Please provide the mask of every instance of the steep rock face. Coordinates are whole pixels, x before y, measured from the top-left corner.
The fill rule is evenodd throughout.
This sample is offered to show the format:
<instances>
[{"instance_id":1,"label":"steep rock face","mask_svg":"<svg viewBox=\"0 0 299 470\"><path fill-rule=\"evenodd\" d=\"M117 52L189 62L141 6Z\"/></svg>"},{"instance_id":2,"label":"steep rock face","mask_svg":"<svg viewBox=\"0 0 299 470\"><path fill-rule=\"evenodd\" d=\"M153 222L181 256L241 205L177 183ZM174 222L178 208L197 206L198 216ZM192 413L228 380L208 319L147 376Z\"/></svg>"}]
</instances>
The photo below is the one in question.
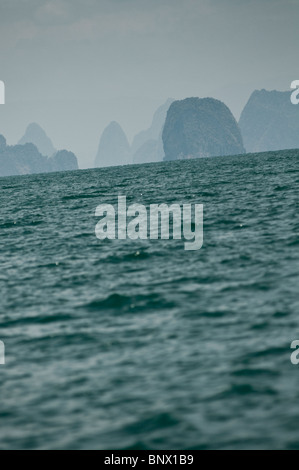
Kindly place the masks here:
<instances>
[{"instance_id":1,"label":"steep rock face","mask_svg":"<svg viewBox=\"0 0 299 470\"><path fill-rule=\"evenodd\" d=\"M164 104L157 109L153 117L152 123L149 129L142 131L135 136L132 145L132 153L134 156L142 146L148 142L155 140L156 141L160 141L159 145L162 145L162 149L163 151L162 136L162 132L163 128L166 118L167 112L170 106L174 100L169 98ZM156 157L155 159L150 161L157 161Z\"/></svg>"},{"instance_id":2,"label":"steep rock face","mask_svg":"<svg viewBox=\"0 0 299 470\"><path fill-rule=\"evenodd\" d=\"M135 153L133 157L133 163L138 164L144 163L157 162L158 160L159 149L158 146L158 141L153 139L145 142Z\"/></svg>"},{"instance_id":3,"label":"steep rock face","mask_svg":"<svg viewBox=\"0 0 299 470\"><path fill-rule=\"evenodd\" d=\"M51 157L48 161L51 171L68 171L77 170L78 168L78 162L76 156L72 152L64 150L60 150L62 151L59 151Z\"/></svg>"},{"instance_id":4,"label":"steep rock face","mask_svg":"<svg viewBox=\"0 0 299 470\"><path fill-rule=\"evenodd\" d=\"M51 141L42 128L36 123L31 123L27 128L25 134L18 143L19 145L23 145L27 143L31 143L35 145L41 154L45 156L51 157L56 151Z\"/></svg>"},{"instance_id":5,"label":"steep rock face","mask_svg":"<svg viewBox=\"0 0 299 470\"><path fill-rule=\"evenodd\" d=\"M162 162L165 156L164 151L162 137L163 126L157 139L152 139L145 142L135 153L133 157L133 163L138 164L145 163L158 162Z\"/></svg>"},{"instance_id":6,"label":"steep rock face","mask_svg":"<svg viewBox=\"0 0 299 470\"><path fill-rule=\"evenodd\" d=\"M73 170L78 168L77 158L70 152L63 151L59 152L53 157L49 159L45 156L41 155L37 148L34 144L28 143L24 145L8 146L6 144L5 138L0 135L0 176L2 177L6 176L32 174L43 173L54 171L60 171Z\"/></svg>"},{"instance_id":7,"label":"steep rock face","mask_svg":"<svg viewBox=\"0 0 299 470\"><path fill-rule=\"evenodd\" d=\"M248 152L258 152L288 149L299 148L299 105L293 105L290 100L291 92L283 92L262 90L256 91L252 94L241 115L239 123L245 147Z\"/></svg>"},{"instance_id":8,"label":"steep rock face","mask_svg":"<svg viewBox=\"0 0 299 470\"><path fill-rule=\"evenodd\" d=\"M21 175L39 173L43 173L48 171L48 165L47 158L41 155L35 145L29 143L24 145L7 146L0 151L0 176Z\"/></svg>"},{"instance_id":9,"label":"steep rock face","mask_svg":"<svg viewBox=\"0 0 299 470\"><path fill-rule=\"evenodd\" d=\"M175 101L169 108L162 135L165 155L165 160L171 160L240 154L245 152L240 131L236 121L228 107L220 101L210 98L201 99L197 98L188 98L181 101Z\"/></svg>"},{"instance_id":10,"label":"steep rock face","mask_svg":"<svg viewBox=\"0 0 299 470\"><path fill-rule=\"evenodd\" d=\"M126 136L124 132L119 124L115 122L111 122L105 129L101 137L100 141L97 155L95 161L95 167L104 167L111 166L124 165L132 163L131 153L129 144Z\"/></svg>"}]
</instances>

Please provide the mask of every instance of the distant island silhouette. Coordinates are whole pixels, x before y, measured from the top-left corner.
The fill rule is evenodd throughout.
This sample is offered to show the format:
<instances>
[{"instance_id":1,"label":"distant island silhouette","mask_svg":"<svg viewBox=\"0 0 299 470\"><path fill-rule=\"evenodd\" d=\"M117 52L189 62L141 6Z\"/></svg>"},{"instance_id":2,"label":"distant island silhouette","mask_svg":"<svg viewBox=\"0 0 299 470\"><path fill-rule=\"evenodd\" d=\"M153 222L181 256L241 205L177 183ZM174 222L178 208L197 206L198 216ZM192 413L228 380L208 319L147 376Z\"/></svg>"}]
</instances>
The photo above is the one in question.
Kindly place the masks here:
<instances>
[{"instance_id":1,"label":"distant island silhouette","mask_svg":"<svg viewBox=\"0 0 299 470\"><path fill-rule=\"evenodd\" d=\"M245 147L248 152L257 152L270 151L299 148L299 106L291 103L291 96L290 92L269 91L264 90L256 91L251 96L241 115L239 123Z\"/></svg>"},{"instance_id":2,"label":"distant island silhouette","mask_svg":"<svg viewBox=\"0 0 299 470\"><path fill-rule=\"evenodd\" d=\"M8 146L4 137L5 136L0 135L0 177L17 175L21 175L43 173L63 171L74 170L78 169L78 164L77 157L71 152L64 150L56 152L50 158L41 154L36 146L32 143L27 143L23 145Z\"/></svg>"},{"instance_id":3,"label":"distant island silhouette","mask_svg":"<svg viewBox=\"0 0 299 470\"><path fill-rule=\"evenodd\" d=\"M245 153L241 134L236 121L228 107L220 101L210 98L201 99L197 98L189 98L181 101L175 101L170 107L168 111L162 137L163 141L165 156L165 161L190 158L194 158L240 154Z\"/></svg>"},{"instance_id":4,"label":"distant island silhouette","mask_svg":"<svg viewBox=\"0 0 299 470\"><path fill-rule=\"evenodd\" d=\"M238 124L229 108L222 102L213 98L188 98L177 101L170 98L155 111L150 128L136 134L131 146L120 124L113 121L105 128L101 136L94 164L95 167L104 167L167 161L183 159L255 153L299 148L299 106L292 105L289 92L257 90L252 93L242 113ZM78 169L77 157L73 153L66 150L57 151L49 137L39 124L31 122L17 145L8 146L4 137L0 135L0 176L74 170Z\"/></svg>"}]
</instances>

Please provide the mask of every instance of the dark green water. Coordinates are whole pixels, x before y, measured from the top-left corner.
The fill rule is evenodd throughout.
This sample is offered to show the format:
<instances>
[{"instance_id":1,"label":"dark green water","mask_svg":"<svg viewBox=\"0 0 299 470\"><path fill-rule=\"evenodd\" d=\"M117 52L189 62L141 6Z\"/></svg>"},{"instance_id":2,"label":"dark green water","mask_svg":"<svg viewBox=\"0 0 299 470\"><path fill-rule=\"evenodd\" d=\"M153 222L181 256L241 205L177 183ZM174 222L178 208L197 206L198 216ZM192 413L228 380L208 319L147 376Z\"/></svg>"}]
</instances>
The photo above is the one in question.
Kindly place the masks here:
<instances>
[{"instance_id":1,"label":"dark green water","mask_svg":"<svg viewBox=\"0 0 299 470\"><path fill-rule=\"evenodd\" d=\"M0 366L0 449L86 448L111 449L299 448L299 368L290 363L290 342L299 338L299 217L298 213L299 150L285 153L208 159L129 167L0 179L0 297L0 338L6 344L6 366ZM199 251L184 252L182 241L98 241L95 236L95 207L103 202L116 203L118 194L127 196L129 203L204 203L204 247Z\"/></svg>"}]
</instances>

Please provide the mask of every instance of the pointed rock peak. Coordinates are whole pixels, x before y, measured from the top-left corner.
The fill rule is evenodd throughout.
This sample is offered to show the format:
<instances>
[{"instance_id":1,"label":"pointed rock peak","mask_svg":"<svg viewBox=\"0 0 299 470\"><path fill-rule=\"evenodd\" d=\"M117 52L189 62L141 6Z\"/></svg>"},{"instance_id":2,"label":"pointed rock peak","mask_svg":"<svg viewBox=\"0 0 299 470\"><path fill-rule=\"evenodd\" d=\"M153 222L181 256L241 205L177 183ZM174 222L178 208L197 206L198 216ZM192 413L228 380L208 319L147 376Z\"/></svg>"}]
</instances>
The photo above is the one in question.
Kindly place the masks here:
<instances>
[{"instance_id":1,"label":"pointed rock peak","mask_svg":"<svg viewBox=\"0 0 299 470\"><path fill-rule=\"evenodd\" d=\"M98 167L108 166L123 165L131 163L131 159L130 146L127 138L122 128L117 122L113 121L105 128L103 132L100 140L98 152L96 157L95 164Z\"/></svg>"},{"instance_id":2,"label":"pointed rock peak","mask_svg":"<svg viewBox=\"0 0 299 470\"><path fill-rule=\"evenodd\" d=\"M152 140L158 140L163 129L169 107L173 103L173 99L169 98L166 102L159 107L154 113L151 125L149 128L138 133L134 138L132 145L132 153L135 154L147 141Z\"/></svg>"},{"instance_id":3,"label":"pointed rock peak","mask_svg":"<svg viewBox=\"0 0 299 470\"><path fill-rule=\"evenodd\" d=\"M102 135L105 135L103 134L109 132L118 133L124 135L126 137L124 132L122 128L119 123L115 122L117 121L112 121L104 130Z\"/></svg>"},{"instance_id":4,"label":"pointed rock peak","mask_svg":"<svg viewBox=\"0 0 299 470\"><path fill-rule=\"evenodd\" d=\"M30 123L27 128L25 134L18 143L19 145L23 145L27 143L33 143L38 149L41 154L49 157L53 155L56 151L50 139L47 135L45 131L36 123Z\"/></svg>"},{"instance_id":5,"label":"pointed rock peak","mask_svg":"<svg viewBox=\"0 0 299 470\"><path fill-rule=\"evenodd\" d=\"M46 135L45 131L42 128L39 124L35 123L31 123L27 126L26 133L34 132L38 132L42 133Z\"/></svg>"},{"instance_id":6,"label":"pointed rock peak","mask_svg":"<svg viewBox=\"0 0 299 470\"><path fill-rule=\"evenodd\" d=\"M156 111L154 114L153 121L153 123L158 119L164 118L162 117L165 116L164 120L165 120L167 112L170 106L174 101L174 99L170 98L168 98L165 103L160 106Z\"/></svg>"},{"instance_id":7,"label":"pointed rock peak","mask_svg":"<svg viewBox=\"0 0 299 470\"><path fill-rule=\"evenodd\" d=\"M0 151L3 151L6 147L7 143L6 145L6 140L4 136L2 135L0 135Z\"/></svg>"},{"instance_id":8,"label":"pointed rock peak","mask_svg":"<svg viewBox=\"0 0 299 470\"><path fill-rule=\"evenodd\" d=\"M121 127L119 123L115 121L111 121L109 125L106 127L112 127L121 129Z\"/></svg>"}]
</instances>

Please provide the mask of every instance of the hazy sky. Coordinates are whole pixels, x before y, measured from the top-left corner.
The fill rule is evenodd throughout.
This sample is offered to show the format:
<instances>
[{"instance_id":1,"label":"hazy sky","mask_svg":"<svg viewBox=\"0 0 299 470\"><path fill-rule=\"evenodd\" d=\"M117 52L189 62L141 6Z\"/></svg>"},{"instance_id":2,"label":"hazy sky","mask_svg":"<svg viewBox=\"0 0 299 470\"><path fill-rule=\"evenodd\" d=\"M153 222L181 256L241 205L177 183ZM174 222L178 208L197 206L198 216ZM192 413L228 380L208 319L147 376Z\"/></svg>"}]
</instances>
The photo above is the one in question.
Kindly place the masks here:
<instances>
[{"instance_id":1,"label":"hazy sky","mask_svg":"<svg viewBox=\"0 0 299 470\"><path fill-rule=\"evenodd\" d=\"M135 133L149 126L154 110L169 97L180 99L191 96L210 96L221 99L229 106L237 119L252 90L259 88L288 90L292 81L299 78L298 42L299 36L299 0L31 0L0 0L0 79L6 83L6 105L0 107L0 133L4 134L10 144L17 142L30 122L38 122L45 130L57 148L66 148L76 153L83 168L92 164L103 128L113 119L119 122L131 141Z\"/></svg>"}]
</instances>

